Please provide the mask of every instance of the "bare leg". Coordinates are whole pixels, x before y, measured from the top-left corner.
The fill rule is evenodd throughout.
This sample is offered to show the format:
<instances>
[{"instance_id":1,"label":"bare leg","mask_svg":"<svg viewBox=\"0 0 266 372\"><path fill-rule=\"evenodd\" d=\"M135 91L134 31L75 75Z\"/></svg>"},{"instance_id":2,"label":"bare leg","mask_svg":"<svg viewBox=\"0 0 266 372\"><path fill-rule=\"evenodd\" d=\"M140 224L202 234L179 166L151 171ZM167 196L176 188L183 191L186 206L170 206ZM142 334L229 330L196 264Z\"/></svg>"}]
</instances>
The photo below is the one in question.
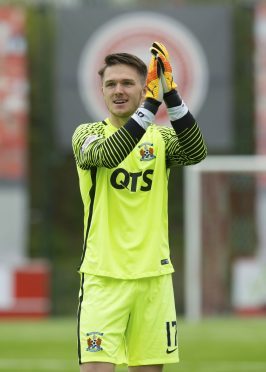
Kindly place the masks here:
<instances>
[{"instance_id":1,"label":"bare leg","mask_svg":"<svg viewBox=\"0 0 266 372\"><path fill-rule=\"evenodd\" d=\"M115 365L111 363L99 362L90 362L88 363L84 363L80 365L80 372L114 372L115 370Z\"/></svg>"},{"instance_id":2,"label":"bare leg","mask_svg":"<svg viewBox=\"0 0 266 372\"><path fill-rule=\"evenodd\" d=\"M163 365L146 365L148 366L143 366L129 367L129 372L162 372L163 370Z\"/></svg>"}]
</instances>

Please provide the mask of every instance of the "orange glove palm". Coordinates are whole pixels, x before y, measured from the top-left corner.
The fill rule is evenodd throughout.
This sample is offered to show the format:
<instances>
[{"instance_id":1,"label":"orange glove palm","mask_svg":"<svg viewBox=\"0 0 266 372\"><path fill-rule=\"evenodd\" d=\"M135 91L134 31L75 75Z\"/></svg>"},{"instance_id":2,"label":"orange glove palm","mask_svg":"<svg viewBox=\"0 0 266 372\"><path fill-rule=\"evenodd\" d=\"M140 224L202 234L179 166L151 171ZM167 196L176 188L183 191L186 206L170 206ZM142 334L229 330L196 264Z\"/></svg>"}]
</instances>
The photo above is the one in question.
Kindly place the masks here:
<instances>
[{"instance_id":1,"label":"orange glove palm","mask_svg":"<svg viewBox=\"0 0 266 372\"><path fill-rule=\"evenodd\" d=\"M163 44L158 42L154 42L151 47L150 50L153 56L157 59L162 72L161 77L161 81L163 89L163 93L167 93L177 88L177 84L175 83L173 78L172 69L169 58L169 54L166 48Z\"/></svg>"},{"instance_id":2,"label":"orange glove palm","mask_svg":"<svg viewBox=\"0 0 266 372\"><path fill-rule=\"evenodd\" d=\"M163 90L162 83L160 77L160 67L158 63L158 60L156 56L152 55L149 65L146 83L147 90L145 98L147 99L148 98L156 101L160 104L163 100Z\"/></svg>"}]
</instances>

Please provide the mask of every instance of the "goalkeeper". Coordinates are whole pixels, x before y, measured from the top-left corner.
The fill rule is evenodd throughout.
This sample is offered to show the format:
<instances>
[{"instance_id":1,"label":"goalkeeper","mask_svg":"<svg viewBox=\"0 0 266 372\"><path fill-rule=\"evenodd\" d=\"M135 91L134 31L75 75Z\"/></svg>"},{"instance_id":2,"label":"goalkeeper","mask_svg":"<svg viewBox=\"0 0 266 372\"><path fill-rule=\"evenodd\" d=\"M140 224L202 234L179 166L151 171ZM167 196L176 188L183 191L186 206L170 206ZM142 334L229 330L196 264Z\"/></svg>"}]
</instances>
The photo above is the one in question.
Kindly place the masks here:
<instances>
[{"instance_id":1,"label":"goalkeeper","mask_svg":"<svg viewBox=\"0 0 266 372\"><path fill-rule=\"evenodd\" d=\"M173 79L171 66L166 48L160 43L156 42L152 44L149 68L136 56L125 53L109 54L105 59L105 63L99 72L104 100L110 115L103 121L78 125L73 136L73 148L79 179L81 195L84 206L84 246L79 270L81 279L78 314L78 352L81 372L113 372L118 364L127 364L130 372L161 372L164 364L178 362L177 324L172 281L173 268L170 256L168 238L168 180L170 167L196 164L206 157L206 148L198 125L177 91L177 86ZM154 125L156 113L163 101L166 105L172 128Z\"/></svg>"}]
</instances>

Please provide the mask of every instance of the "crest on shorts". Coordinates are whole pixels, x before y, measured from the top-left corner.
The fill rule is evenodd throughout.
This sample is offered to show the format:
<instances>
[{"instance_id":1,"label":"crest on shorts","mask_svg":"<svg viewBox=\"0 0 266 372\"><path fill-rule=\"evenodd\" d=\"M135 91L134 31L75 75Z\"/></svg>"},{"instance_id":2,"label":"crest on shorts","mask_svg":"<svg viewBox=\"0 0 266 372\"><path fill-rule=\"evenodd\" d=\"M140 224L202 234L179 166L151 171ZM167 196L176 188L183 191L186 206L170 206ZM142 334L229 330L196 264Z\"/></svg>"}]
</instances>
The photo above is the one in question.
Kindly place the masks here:
<instances>
[{"instance_id":1,"label":"crest on shorts","mask_svg":"<svg viewBox=\"0 0 266 372\"><path fill-rule=\"evenodd\" d=\"M87 343L88 347L86 349L87 351L92 352L97 352L103 350L102 346L102 339L103 333L97 332L91 332L86 334L87 338Z\"/></svg>"},{"instance_id":2,"label":"crest on shorts","mask_svg":"<svg viewBox=\"0 0 266 372\"><path fill-rule=\"evenodd\" d=\"M144 142L138 146L140 149L141 161L149 161L155 158L157 157L154 154L154 149L153 144L148 142Z\"/></svg>"}]
</instances>

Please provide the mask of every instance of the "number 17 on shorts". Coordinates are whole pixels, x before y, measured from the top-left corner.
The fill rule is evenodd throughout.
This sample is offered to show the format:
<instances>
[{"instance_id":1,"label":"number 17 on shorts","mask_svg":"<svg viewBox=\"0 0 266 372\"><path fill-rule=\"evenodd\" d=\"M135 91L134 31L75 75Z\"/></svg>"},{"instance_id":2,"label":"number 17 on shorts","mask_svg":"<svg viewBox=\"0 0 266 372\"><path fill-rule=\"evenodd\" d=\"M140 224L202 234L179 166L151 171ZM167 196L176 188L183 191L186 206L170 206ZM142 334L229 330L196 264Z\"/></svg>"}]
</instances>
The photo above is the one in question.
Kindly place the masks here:
<instances>
[{"instance_id":1,"label":"number 17 on shorts","mask_svg":"<svg viewBox=\"0 0 266 372\"><path fill-rule=\"evenodd\" d=\"M177 351L177 322L175 321L167 321L166 324L167 345L166 353L169 354L173 353L176 349Z\"/></svg>"}]
</instances>

